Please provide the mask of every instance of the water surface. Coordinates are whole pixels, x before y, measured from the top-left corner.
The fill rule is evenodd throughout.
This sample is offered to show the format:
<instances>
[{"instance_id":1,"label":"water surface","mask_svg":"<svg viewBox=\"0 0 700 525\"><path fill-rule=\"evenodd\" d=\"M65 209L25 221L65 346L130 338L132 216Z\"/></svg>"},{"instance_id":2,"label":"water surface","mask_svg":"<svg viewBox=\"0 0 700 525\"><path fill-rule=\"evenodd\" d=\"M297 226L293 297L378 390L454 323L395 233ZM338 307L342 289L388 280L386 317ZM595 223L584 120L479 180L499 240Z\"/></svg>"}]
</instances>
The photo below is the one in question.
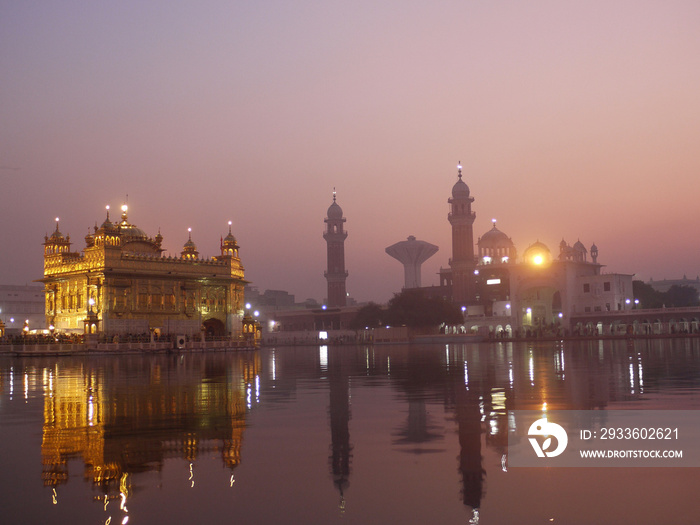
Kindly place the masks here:
<instances>
[{"instance_id":1,"label":"water surface","mask_svg":"<svg viewBox=\"0 0 700 525\"><path fill-rule=\"evenodd\" d=\"M249 352L0 359L0 503L4 523L156 524L161 523L405 524L462 523L517 524L698 523L697 487L700 482L700 468L509 468L507 460L508 410L559 410L666 409L700 410L700 344L697 338L627 342L504 343L461 345L348 347L285 347Z\"/></svg>"}]
</instances>

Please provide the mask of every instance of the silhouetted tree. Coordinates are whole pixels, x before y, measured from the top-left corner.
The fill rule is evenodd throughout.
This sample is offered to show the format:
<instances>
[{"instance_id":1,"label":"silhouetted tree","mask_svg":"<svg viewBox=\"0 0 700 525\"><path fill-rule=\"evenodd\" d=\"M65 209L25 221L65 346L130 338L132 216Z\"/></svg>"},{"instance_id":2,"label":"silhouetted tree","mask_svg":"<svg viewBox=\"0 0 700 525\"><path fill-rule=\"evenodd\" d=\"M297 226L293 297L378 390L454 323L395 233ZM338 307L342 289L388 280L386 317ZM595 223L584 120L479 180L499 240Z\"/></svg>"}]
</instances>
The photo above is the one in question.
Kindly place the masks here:
<instances>
[{"instance_id":1,"label":"silhouetted tree","mask_svg":"<svg viewBox=\"0 0 700 525\"><path fill-rule=\"evenodd\" d=\"M700 304L698 295L698 291L694 288L686 285L672 285L664 295L666 299L666 306L673 307L684 307L697 306Z\"/></svg>"},{"instance_id":2,"label":"silhouetted tree","mask_svg":"<svg viewBox=\"0 0 700 525\"><path fill-rule=\"evenodd\" d=\"M350 328L355 329L374 328L382 326L382 321L387 318L386 311L382 309L382 307L375 303L371 302L359 309L355 316L350 323Z\"/></svg>"},{"instance_id":3,"label":"silhouetted tree","mask_svg":"<svg viewBox=\"0 0 700 525\"><path fill-rule=\"evenodd\" d=\"M700 298L696 289L692 287L684 285L672 285L667 292L660 292L656 290L651 286L636 279L633 283L633 294L636 299L639 299L642 308L680 307L695 306L700 306Z\"/></svg>"},{"instance_id":4,"label":"silhouetted tree","mask_svg":"<svg viewBox=\"0 0 700 525\"><path fill-rule=\"evenodd\" d=\"M416 289L410 289L394 295L388 304L388 324L395 325L405 325L412 328L421 328L436 327L443 323L450 324L456 324L462 321L462 315L458 307L442 298L427 296L423 291Z\"/></svg>"},{"instance_id":5,"label":"silhouetted tree","mask_svg":"<svg viewBox=\"0 0 700 525\"><path fill-rule=\"evenodd\" d=\"M663 294L641 280L633 280L633 296L639 300L642 308L659 308L663 306L664 302Z\"/></svg>"}]
</instances>

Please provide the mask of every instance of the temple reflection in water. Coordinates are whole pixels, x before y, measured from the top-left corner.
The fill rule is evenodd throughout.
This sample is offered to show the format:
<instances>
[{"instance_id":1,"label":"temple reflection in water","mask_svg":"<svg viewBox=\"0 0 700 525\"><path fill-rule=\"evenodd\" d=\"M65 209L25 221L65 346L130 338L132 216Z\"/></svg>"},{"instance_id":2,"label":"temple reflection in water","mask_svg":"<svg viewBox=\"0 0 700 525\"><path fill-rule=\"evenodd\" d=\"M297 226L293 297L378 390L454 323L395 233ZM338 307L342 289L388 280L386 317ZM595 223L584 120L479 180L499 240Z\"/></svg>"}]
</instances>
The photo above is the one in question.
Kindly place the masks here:
<instances>
[{"instance_id":1,"label":"temple reflection in water","mask_svg":"<svg viewBox=\"0 0 700 525\"><path fill-rule=\"evenodd\" d=\"M241 462L241 448L249 393L259 372L258 354L241 353L234 356L217 354L174 357L166 361L123 358L107 361L107 365L96 369L83 363L67 369L59 365L43 369L44 401L44 420L42 446L43 481L46 486L57 487L68 480L68 460L79 457L84 463L84 478L92 482L107 497L114 497L123 492L123 480L128 479L128 475L161 470L165 459L178 458L193 462L202 454L218 454L226 467L232 470Z\"/></svg>"},{"instance_id":2,"label":"temple reflection in water","mask_svg":"<svg viewBox=\"0 0 700 525\"><path fill-rule=\"evenodd\" d=\"M43 486L52 489L51 498L70 477L69 467L82 463L84 481L93 486L93 500L127 499L147 472L161 472L168 458L189 463L190 476L200 457L215 458L232 474L245 455L242 437L253 406L292 410L297 398L310 391L321 395L326 410L305 411L292 423L301 434L310 424L308 418L325 418L326 435L308 435L315 447L327 447L327 472L316 470L306 476L324 477L336 495L336 511L342 514L359 505L354 498L368 481L365 473L355 480L354 464L363 460L367 442L386 442L391 452L407 458L437 458L449 452L453 471L439 474L453 481L471 523L477 523L484 503L488 498L487 484L494 471L483 461L485 456L501 458L506 472L508 435L519 422L509 419L509 410L593 410L602 415L605 409L638 404L647 409L652 396L670 384L698 389L700 346L697 341L658 341L590 342L575 344L512 344L349 348L279 348L251 352L66 359L48 365L39 358L2 363L2 396L17 400L43 397L43 422L41 451ZM394 407L387 426L362 430L361 420L384 402ZM268 490L290 490L285 482L275 479L274 467L269 467ZM353 391L378 400L375 407L355 401ZM257 446L256 469L266 466Z\"/></svg>"}]
</instances>

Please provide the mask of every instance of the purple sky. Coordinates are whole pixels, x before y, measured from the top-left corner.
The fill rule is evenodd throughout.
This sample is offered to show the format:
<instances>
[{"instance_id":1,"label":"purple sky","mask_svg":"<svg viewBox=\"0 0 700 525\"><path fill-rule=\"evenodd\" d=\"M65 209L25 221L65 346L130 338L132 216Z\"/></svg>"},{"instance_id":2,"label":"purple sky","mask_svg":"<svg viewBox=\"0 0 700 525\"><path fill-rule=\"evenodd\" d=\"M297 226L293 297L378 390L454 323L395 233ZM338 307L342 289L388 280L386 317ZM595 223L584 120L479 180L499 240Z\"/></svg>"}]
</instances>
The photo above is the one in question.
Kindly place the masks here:
<instances>
[{"instance_id":1,"label":"purple sky","mask_svg":"<svg viewBox=\"0 0 700 525\"><path fill-rule=\"evenodd\" d=\"M635 273L640 279L693 277L700 273L700 211L700 4L697 0L608 2L364 1L81 1L47 2L0 0L0 215L1 219L0 284L26 283L42 276L42 242L57 216L80 250L89 226L103 221L105 204L116 211L128 195L130 220L154 236L160 227L167 253L179 254L190 227L201 255L214 256L231 219L248 278L261 289L286 289L299 299L325 297L323 221L335 186L347 220L346 262L349 293L358 300L387 301L403 284L403 268L383 250L412 234L441 248L423 267L423 285L438 284L437 271L451 255L447 202L460 159L475 202L475 239L490 229L492 217L515 242L519 254L538 239L556 251L561 240L597 245L607 272Z\"/></svg>"}]
</instances>

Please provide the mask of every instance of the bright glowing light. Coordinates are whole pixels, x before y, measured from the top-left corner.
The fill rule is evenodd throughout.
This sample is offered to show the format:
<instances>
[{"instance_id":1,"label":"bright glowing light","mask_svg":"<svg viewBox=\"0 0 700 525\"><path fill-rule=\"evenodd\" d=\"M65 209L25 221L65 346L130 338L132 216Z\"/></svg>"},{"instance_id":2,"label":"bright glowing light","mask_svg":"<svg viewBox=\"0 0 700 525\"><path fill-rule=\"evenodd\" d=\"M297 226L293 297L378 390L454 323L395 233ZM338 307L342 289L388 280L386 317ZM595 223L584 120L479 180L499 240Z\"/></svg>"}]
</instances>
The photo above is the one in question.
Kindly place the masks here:
<instances>
[{"instance_id":1,"label":"bright glowing light","mask_svg":"<svg viewBox=\"0 0 700 525\"><path fill-rule=\"evenodd\" d=\"M483 263L486 264L490 264L492 262L492 258L489 256L484 256L483 259Z\"/></svg>"},{"instance_id":2,"label":"bright glowing light","mask_svg":"<svg viewBox=\"0 0 700 525\"><path fill-rule=\"evenodd\" d=\"M630 299L626 299L626 304L630 304L631 302L631 300Z\"/></svg>"},{"instance_id":3,"label":"bright glowing light","mask_svg":"<svg viewBox=\"0 0 700 525\"><path fill-rule=\"evenodd\" d=\"M561 311L559 314L558 312L558 317L561 318L563 318L563 314Z\"/></svg>"},{"instance_id":4,"label":"bright glowing light","mask_svg":"<svg viewBox=\"0 0 700 525\"><path fill-rule=\"evenodd\" d=\"M319 363L322 371L327 371L328 363L328 346L324 345L319 347Z\"/></svg>"},{"instance_id":5,"label":"bright glowing light","mask_svg":"<svg viewBox=\"0 0 700 525\"><path fill-rule=\"evenodd\" d=\"M510 304L506 304L505 307L506 309L510 309L511 307L511 305Z\"/></svg>"},{"instance_id":6,"label":"bright glowing light","mask_svg":"<svg viewBox=\"0 0 700 525\"><path fill-rule=\"evenodd\" d=\"M322 309L325 310L327 309L327 306L326 305L322 305Z\"/></svg>"},{"instance_id":7,"label":"bright glowing light","mask_svg":"<svg viewBox=\"0 0 700 525\"><path fill-rule=\"evenodd\" d=\"M328 338L328 333L325 331L320 331L319 334L319 339L323 340L327 340Z\"/></svg>"},{"instance_id":8,"label":"bright glowing light","mask_svg":"<svg viewBox=\"0 0 700 525\"><path fill-rule=\"evenodd\" d=\"M477 269L475 270L474 271L474 275L479 275L479 270Z\"/></svg>"},{"instance_id":9,"label":"bright glowing light","mask_svg":"<svg viewBox=\"0 0 700 525\"><path fill-rule=\"evenodd\" d=\"M256 309L253 313L254 316L257 317L259 316L259 311L257 310Z\"/></svg>"},{"instance_id":10,"label":"bright glowing light","mask_svg":"<svg viewBox=\"0 0 700 525\"><path fill-rule=\"evenodd\" d=\"M487 279L486 284L489 285L493 285L502 283L500 278L496 278L494 279Z\"/></svg>"},{"instance_id":11,"label":"bright glowing light","mask_svg":"<svg viewBox=\"0 0 700 525\"><path fill-rule=\"evenodd\" d=\"M535 255L533 259L533 263L536 265L542 265L544 261L544 259L541 255L537 254L539 255Z\"/></svg>"},{"instance_id":12,"label":"bright glowing light","mask_svg":"<svg viewBox=\"0 0 700 525\"><path fill-rule=\"evenodd\" d=\"M230 226L232 225L232 221L229 220L228 223L229 227Z\"/></svg>"},{"instance_id":13,"label":"bright glowing light","mask_svg":"<svg viewBox=\"0 0 700 525\"><path fill-rule=\"evenodd\" d=\"M189 229L188 227L188 232L190 232L190 234L192 230L191 226Z\"/></svg>"},{"instance_id":14,"label":"bright glowing light","mask_svg":"<svg viewBox=\"0 0 700 525\"><path fill-rule=\"evenodd\" d=\"M527 315L528 314L531 314L532 313L532 309L528 307L526 310Z\"/></svg>"},{"instance_id":15,"label":"bright glowing light","mask_svg":"<svg viewBox=\"0 0 700 525\"><path fill-rule=\"evenodd\" d=\"M59 217L56 217L55 220L58 224L59 221Z\"/></svg>"},{"instance_id":16,"label":"bright glowing light","mask_svg":"<svg viewBox=\"0 0 700 525\"><path fill-rule=\"evenodd\" d=\"M246 309L250 309L251 307L251 303L246 303L245 306Z\"/></svg>"},{"instance_id":17,"label":"bright glowing light","mask_svg":"<svg viewBox=\"0 0 700 525\"><path fill-rule=\"evenodd\" d=\"M497 221L495 218L492 218L492 223L495 225Z\"/></svg>"},{"instance_id":18,"label":"bright glowing light","mask_svg":"<svg viewBox=\"0 0 700 525\"><path fill-rule=\"evenodd\" d=\"M127 204L123 204L121 208L122 211L125 212L129 209L128 208Z\"/></svg>"}]
</instances>

